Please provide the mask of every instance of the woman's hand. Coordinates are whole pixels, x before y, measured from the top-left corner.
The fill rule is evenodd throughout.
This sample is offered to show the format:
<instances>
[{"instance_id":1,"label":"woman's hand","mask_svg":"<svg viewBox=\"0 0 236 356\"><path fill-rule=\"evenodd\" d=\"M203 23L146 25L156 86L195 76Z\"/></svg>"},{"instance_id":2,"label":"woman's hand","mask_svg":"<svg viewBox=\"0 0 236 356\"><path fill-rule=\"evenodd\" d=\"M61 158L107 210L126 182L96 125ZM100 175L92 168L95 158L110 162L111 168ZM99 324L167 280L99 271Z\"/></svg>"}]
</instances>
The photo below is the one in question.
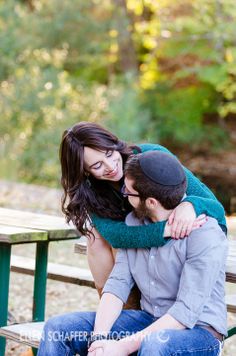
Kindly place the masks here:
<instances>
[{"instance_id":1,"label":"woman's hand","mask_svg":"<svg viewBox=\"0 0 236 356\"><path fill-rule=\"evenodd\" d=\"M200 216L196 218L196 214L193 205L189 202L182 202L175 208L169 217L167 227L169 224L170 232L170 236L175 239L183 238L187 236L194 230L198 228L204 224L207 220L207 218L205 214L201 214Z\"/></svg>"},{"instance_id":2,"label":"woman's hand","mask_svg":"<svg viewBox=\"0 0 236 356\"><path fill-rule=\"evenodd\" d=\"M129 351L127 349L125 344L118 342L120 341L110 340L100 340L102 341L97 341L93 342L88 351L88 356L127 356L129 355Z\"/></svg>"}]
</instances>

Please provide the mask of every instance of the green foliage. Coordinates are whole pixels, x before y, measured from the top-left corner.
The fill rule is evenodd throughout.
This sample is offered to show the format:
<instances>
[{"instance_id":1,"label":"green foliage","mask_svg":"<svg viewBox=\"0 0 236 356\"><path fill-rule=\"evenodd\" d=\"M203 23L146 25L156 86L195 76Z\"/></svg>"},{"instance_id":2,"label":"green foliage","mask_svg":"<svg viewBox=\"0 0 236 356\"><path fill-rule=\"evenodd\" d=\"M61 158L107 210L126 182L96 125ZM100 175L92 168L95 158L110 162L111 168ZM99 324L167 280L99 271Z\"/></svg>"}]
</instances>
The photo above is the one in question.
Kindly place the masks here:
<instances>
[{"instance_id":1,"label":"green foliage","mask_svg":"<svg viewBox=\"0 0 236 356\"><path fill-rule=\"evenodd\" d=\"M0 151L1 176L55 185L59 179L58 149L62 132L76 122L83 120L101 122L123 139L131 142L148 141L189 145L190 149L221 147L225 134L219 125L219 121L236 114L236 59L235 32L236 4L234 0L217 1L205 0L165 0L157 1L127 0L123 3L106 0L63 0L31 0L32 6L27 5L27 1L0 1L0 97L1 103L0 130L1 134ZM211 124L205 119L211 116Z\"/></svg>"},{"instance_id":2,"label":"green foliage","mask_svg":"<svg viewBox=\"0 0 236 356\"><path fill-rule=\"evenodd\" d=\"M150 110L146 107L143 106L140 100L140 95L139 91L135 88L131 81L132 77L122 85L120 84L113 85L109 88L108 95L108 111L105 117L104 124L119 137L122 137L123 140L130 142L137 142L143 139L146 128L149 124L151 119L150 114Z\"/></svg>"}]
</instances>

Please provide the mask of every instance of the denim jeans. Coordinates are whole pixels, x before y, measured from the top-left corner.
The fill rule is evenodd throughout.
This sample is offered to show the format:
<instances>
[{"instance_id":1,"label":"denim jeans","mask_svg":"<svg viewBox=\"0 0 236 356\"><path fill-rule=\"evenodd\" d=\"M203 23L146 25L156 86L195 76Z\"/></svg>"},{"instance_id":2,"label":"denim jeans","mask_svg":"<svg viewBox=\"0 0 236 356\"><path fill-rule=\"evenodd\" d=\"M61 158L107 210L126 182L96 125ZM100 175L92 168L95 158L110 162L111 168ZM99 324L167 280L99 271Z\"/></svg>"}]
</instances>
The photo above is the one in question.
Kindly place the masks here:
<instances>
[{"instance_id":1,"label":"denim jeans","mask_svg":"<svg viewBox=\"0 0 236 356\"><path fill-rule=\"evenodd\" d=\"M75 312L54 317L48 320L45 325L37 356L72 356L78 354L81 356L87 355L87 336L93 331L96 312ZM191 356L216 356L220 354L220 343L208 330L196 327L192 329L178 330L163 330L160 332L155 332L149 335L144 339L138 352L138 356ZM157 319L145 311L137 310L123 310L111 329L112 336L117 337L124 337L135 333L147 327ZM132 354L137 356L137 353Z\"/></svg>"}]
</instances>

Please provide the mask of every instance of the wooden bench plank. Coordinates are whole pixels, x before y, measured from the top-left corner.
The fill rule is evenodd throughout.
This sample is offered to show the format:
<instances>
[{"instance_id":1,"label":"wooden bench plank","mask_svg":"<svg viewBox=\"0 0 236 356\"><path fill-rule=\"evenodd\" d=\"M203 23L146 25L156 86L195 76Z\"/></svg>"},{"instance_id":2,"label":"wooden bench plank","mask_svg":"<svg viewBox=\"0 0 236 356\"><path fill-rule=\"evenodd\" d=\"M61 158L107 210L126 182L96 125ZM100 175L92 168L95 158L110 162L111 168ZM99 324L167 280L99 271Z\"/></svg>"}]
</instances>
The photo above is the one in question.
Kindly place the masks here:
<instances>
[{"instance_id":1,"label":"wooden bench plank","mask_svg":"<svg viewBox=\"0 0 236 356\"><path fill-rule=\"evenodd\" d=\"M0 224L0 242L12 244L22 243L23 242L34 242L47 240L48 236L47 232L42 230L31 229L22 227L13 227L5 225Z\"/></svg>"},{"instance_id":2,"label":"wooden bench plank","mask_svg":"<svg viewBox=\"0 0 236 356\"><path fill-rule=\"evenodd\" d=\"M73 266L58 264L48 262L47 278L68 283L95 288L94 280L91 273L88 269L75 267ZM35 264L34 259L24 257L20 256L12 255L11 258L11 271L25 274L34 276Z\"/></svg>"},{"instance_id":3,"label":"wooden bench plank","mask_svg":"<svg viewBox=\"0 0 236 356\"><path fill-rule=\"evenodd\" d=\"M79 241L75 243L74 248L74 252L79 254L86 255L87 255L87 243L82 241Z\"/></svg>"},{"instance_id":4,"label":"wooden bench plank","mask_svg":"<svg viewBox=\"0 0 236 356\"><path fill-rule=\"evenodd\" d=\"M0 328L0 336L10 339L16 342L25 344L31 347L38 348L42 334L43 328L45 323L43 322L31 322L29 323L16 324L8 326L7 326Z\"/></svg>"},{"instance_id":5,"label":"wooden bench plank","mask_svg":"<svg viewBox=\"0 0 236 356\"><path fill-rule=\"evenodd\" d=\"M225 299L227 306L227 311L229 312L236 313L236 294L232 295L227 295Z\"/></svg>"},{"instance_id":6,"label":"wooden bench plank","mask_svg":"<svg viewBox=\"0 0 236 356\"><path fill-rule=\"evenodd\" d=\"M43 230L48 232L48 236L49 240L59 240L63 237L65 240L65 235L68 239L73 238L81 236L72 224L68 225L63 217L53 216L54 215L38 214L29 212L10 209L0 208L0 224L10 226L14 226L23 228L27 227L28 228Z\"/></svg>"}]
</instances>

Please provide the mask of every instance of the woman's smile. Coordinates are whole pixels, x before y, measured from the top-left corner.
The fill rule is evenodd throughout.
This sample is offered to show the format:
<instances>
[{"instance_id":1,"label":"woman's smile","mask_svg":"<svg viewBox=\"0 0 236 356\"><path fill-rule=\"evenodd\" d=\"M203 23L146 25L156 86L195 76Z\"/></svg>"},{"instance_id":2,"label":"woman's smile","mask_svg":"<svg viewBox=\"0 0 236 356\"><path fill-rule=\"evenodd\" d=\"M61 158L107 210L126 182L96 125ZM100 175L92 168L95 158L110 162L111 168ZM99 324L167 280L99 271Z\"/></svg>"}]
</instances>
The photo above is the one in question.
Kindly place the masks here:
<instances>
[{"instance_id":1,"label":"woman's smile","mask_svg":"<svg viewBox=\"0 0 236 356\"><path fill-rule=\"evenodd\" d=\"M119 181L123 176L123 165L122 158L119 152L114 150L100 151L86 147L84 147L84 161L85 167L87 172L91 174L97 179L104 180Z\"/></svg>"}]
</instances>

